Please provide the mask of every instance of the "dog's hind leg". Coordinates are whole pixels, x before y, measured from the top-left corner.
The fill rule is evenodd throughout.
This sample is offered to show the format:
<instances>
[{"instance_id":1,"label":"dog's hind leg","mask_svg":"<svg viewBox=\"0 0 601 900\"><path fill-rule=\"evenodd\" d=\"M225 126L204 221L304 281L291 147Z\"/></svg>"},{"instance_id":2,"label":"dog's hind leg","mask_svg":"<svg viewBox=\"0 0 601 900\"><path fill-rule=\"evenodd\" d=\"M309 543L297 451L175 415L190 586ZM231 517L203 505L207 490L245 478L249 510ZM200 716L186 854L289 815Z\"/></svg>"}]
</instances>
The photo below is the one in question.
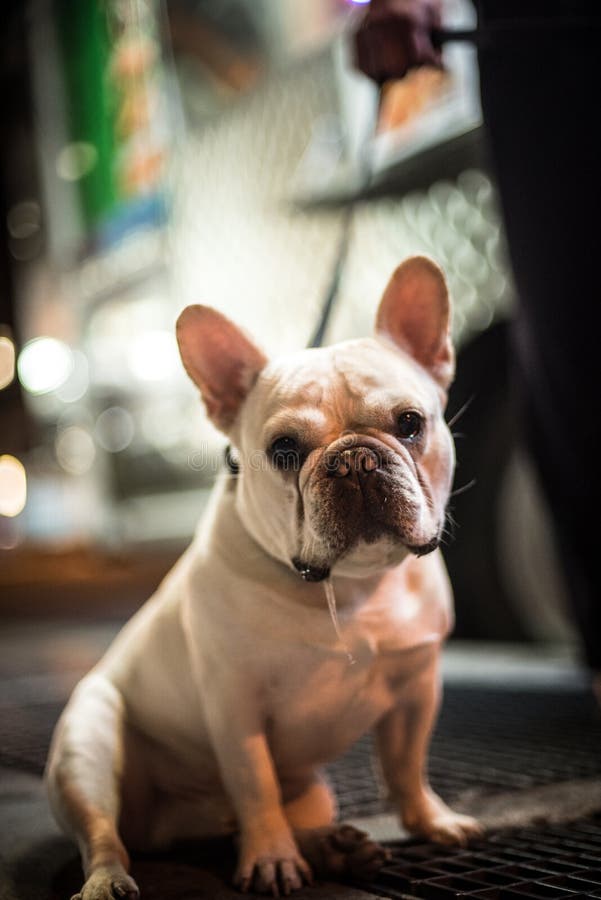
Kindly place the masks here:
<instances>
[{"instance_id":1,"label":"dog's hind leg","mask_svg":"<svg viewBox=\"0 0 601 900\"><path fill-rule=\"evenodd\" d=\"M129 858L116 828L121 805L121 785L124 762L124 717L123 700L119 692L108 680L97 674L91 674L78 685L57 725L46 770L46 780L50 804L57 821L77 842L80 849L86 881L77 898L81 900L112 900L116 898L137 898L139 891L134 881L129 875Z\"/></svg>"}]
</instances>

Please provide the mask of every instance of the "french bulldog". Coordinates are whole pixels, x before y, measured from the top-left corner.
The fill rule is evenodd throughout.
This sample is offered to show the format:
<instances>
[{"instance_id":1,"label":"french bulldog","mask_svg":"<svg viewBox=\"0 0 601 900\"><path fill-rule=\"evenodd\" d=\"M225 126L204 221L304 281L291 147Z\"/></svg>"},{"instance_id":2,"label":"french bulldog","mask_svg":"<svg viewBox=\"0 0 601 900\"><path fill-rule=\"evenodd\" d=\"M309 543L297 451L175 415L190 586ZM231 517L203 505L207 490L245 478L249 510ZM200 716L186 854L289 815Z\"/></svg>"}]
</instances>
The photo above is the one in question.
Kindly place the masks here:
<instances>
[{"instance_id":1,"label":"french bulldog","mask_svg":"<svg viewBox=\"0 0 601 900\"><path fill-rule=\"evenodd\" d=\"M199 389L211 421L226 434L235 450L239 472L222 477L190 546L153 595L124 627L99 663L76 687L56 727L46 771L49 799L56 819L80 846L86 880L76 900L105 900L138 896L126 849L164 848L178 840L237 834L238 862L233 882L242 890L277 895L297 890L313 876L370 875L384 862L387 853L360 830L336 822L336 802L321 768L371 729L389 794L405 828L436 841L463 843L480 829L474 819L453 812L428 786L425 757L440 698L439 656L453 620L451 591L439 548L454 468L454 447L443 414L454 367L448 291L442 271L427 257L411 257L394 272L378 308L374 336L269 360L237 326L211 307L189 305L177 319L177 336L184 367ZM328 596L337 602L339 621L330 618Z\"/></svg>"}]
</instances>

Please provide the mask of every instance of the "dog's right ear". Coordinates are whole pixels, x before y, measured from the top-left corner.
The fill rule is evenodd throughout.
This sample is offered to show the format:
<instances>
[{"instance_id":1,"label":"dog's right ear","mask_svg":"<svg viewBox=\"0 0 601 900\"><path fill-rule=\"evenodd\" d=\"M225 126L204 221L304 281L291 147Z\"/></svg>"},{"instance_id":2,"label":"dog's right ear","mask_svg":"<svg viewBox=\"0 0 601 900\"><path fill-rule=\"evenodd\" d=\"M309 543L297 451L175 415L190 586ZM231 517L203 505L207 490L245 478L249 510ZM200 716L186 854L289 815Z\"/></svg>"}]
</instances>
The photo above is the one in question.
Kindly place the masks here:
<instances>
[{"instance_id":1,"label":"dog's right ear","mask_svg":"<svg viewBox=\"0 0 601 900\"><path fill-rule=\"evenodd\" d=\"M443 272L433 260L424 256L415 256L407 259L395 270L384 292L376 317L376 332L391 341L399 348L409 353L439 384L446 392L453 378L455 365L450 326L451 310L449 293Z\"/></svg>"},{"instance_id":2,"label":"dog's right ear","mask_svg":"<svg viewBox=\"0 0 601 900\"><path fill-rule=\"evenodd\" d=\"M193 305L185 308L177 319L176 332L180 353L185 369L200 391L210 419L221 430L228 433L247 395L267 361L266 357L238 327L226 317L211 307L200 305Z\"/></svg>"}]
</instances>

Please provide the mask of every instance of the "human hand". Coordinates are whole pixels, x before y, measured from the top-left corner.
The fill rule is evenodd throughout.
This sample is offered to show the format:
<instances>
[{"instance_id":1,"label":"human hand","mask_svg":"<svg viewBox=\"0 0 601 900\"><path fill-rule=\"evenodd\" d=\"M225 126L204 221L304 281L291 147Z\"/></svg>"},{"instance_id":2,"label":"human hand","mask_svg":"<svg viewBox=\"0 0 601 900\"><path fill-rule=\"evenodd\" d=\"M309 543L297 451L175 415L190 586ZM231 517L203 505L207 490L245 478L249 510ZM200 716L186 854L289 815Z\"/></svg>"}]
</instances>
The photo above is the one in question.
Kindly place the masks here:
<instances>
[{"instance_id":1,"label":"human hand","mask_svg":"<svg viewBox=\"0 0 601 900\"><path fill-rule=\"evenodd\" d=\"M442 68L442 51L433 44L432 31L441 27L441 0L371 0L368 10L355 34L355 65L365 74L379 84L391 79L401 79L410 68L425 65Z\"/></svg>"}]
</instances>

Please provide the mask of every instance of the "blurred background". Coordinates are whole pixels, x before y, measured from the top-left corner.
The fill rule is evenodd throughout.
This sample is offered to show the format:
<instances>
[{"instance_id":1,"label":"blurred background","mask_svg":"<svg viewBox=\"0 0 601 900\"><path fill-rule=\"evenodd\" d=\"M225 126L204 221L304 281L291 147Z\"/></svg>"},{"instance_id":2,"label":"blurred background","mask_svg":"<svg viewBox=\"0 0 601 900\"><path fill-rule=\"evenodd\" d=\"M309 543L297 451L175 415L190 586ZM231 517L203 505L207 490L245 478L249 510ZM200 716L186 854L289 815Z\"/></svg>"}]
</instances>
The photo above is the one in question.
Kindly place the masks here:
<instances>
[{"instance_id":1,"label":"blurred background","mask_svg":"<svg viewBox=\"0 0 601 900\"><path fill-rule=\"evenodd\" d=\"M426 67L379 91L352 67L350 34L365 6L349 0L36 0L4 3L1 64L2 90L0 304L0 613L6 620L68 617L123 619L145 599L189 540L213 482L223 467L224 439L208 424L198 397L181 368L174 337L174 320L187 302L209 302L246 327L269 353L301 348L318 335L325 343L369 333L380 294L393 268L408 254L426 252L445 267L455 302L454 334L459 352L458 374L448 408L457 442L458 467L452 507L455 535L444 550L457 596L456 639L552 645L571 655L578 651L554 554L553 536L532 468L517 435L505 343L514 297L494 188L483 145L474 50L467 44L446 45L444 73ZM448 0L444 22L455 27L473 26L474 12L469 0Z\"/></svg>"}]
</instances>

